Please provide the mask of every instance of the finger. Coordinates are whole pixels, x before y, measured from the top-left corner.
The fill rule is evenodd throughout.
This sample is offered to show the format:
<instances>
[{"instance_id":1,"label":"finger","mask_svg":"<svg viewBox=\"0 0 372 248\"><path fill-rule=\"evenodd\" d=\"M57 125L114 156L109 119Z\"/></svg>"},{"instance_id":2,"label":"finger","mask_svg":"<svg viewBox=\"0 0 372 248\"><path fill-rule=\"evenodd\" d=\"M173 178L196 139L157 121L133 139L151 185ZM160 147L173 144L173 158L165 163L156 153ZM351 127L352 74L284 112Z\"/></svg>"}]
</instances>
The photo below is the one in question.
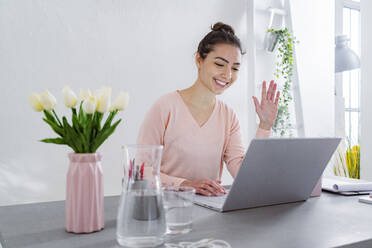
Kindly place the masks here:
<instances>
[{"instance_id":1,"label":"finger","mask_svg":"<svg viewBox=\"0 0 372 248\"><path fill-rule=\"evenodd\" d=\"M273 102L275 95L275 93L277 88L277 84L275 82L273 88L272 92L270 96L270 101Z\"/></svg>"},{"instance_id":2,"label":"finger","mask_svg":"<svg viewBox=\"0 0 372 248\"><path fill-rule=\"evenodd\" d=\"M203 195L211 196L213 193L214 195L213 190L212 191L207 188L210 187L206 184L201 184L199 188L203 193Z\"/></svg>"},{"instance_id":3,"label":"finger","mask_svg":"<svg viewBox=\"0 0 372 248\"><path fill-rule=\"evenodd\" d=\"M196 193L202 195L207 196L211 196L211 195L208 191L201 188L197 188L199 189L196 189Z\"/></svg>"},{"instance_id":4,"label":"finger","mask_svg":"<svg viewBox=\"0 0 372 248\"><path fill-rule=\"evenodd\" d=\"M207 190L212 194L216 196L217 196L219 195L218 190L211 186L209 185L211 184L205 184L203 188L206 190Z\"/></svg>"},{"instance_id":5,"label":"finger","mask_svg":"<svg viewBox=\"0 0 372 248\"><path fill-rule=\"evenodd\" d=\"M257 110L259 107L259 103L258 99L254 96L252 96L254 103L256 111L257 111Z\"/></svg>"},{"instance_id":6,"label":"finger","mask_svg":"<svg viewBox=\"0 0 372 248\"><path fill-rule=\"evenodd\" d=\"M225 189L220 185L216 182L214 181L211 182L212 187L214 187L217 191L221 193L225 193Z\"/></svg>"},{"instance_id":7,"label":"finger","mask_svg":"<svg viewBox=\"0 0 372 248\"><path fill-rule=\"evenodd\" d=\"M208 186L213 188L211 192L216 191L216 192L220 191L223 192L224 190L224 188L214 181L209 179L203 179L201 182L201 188L205 188L205 189L207 188L208 190ZM220 179L219 181L221 182Z\"/></svg>"},{"instance_id":8,"label":"finger","mask_svg":"<svg viewBox=\"0 0 372 248\"><path fill-rule=\"evenodd\" d=\"M280 92L279 90L276 94L275 103L275 105L278 105L279 100L280 96Z\"/></svg>"},{"instance_id":9,"label":"finger","mask_svg":"<svg viewBox=\"0 0 372 248\"><path fill-rule=\"evenodd\" d=\"M262 86L262 90L261 101L267 100L266 99L266 81L263 81Z\"/></svg>"},{"instance_id":10,"label":"finger","mask_svg":"<svg viewBox=\"0 0 372 248\"><path fill-rule=\"evenodd\" d=\"M220 184L223 182L221 180L217 180L216 182L220 185L224 192L226 195L226 189L222 186Z\"/></svg>"},{"instance_id":11,"label":"finger","mask_svg":"<svg viewBox=\"0 0 372 248\"><path fill-rule=\"evenodd\" d=\"M275 81L271 80L269 86L266 97L267 101L268 99L269 101L274 93L273 92L273 88L274 82Z\"/></svg>"},{"instance_id":12,"label":"finger","mask_svg":"<svg viewBox=\"0 0 372 248\"><path fill-rule=\"evenodd\" d=\"M226 189L221 185L221 181L216 181L215 183L218 187L221 193L227 194L226 193Z\"/></svg>"}]
</instances>

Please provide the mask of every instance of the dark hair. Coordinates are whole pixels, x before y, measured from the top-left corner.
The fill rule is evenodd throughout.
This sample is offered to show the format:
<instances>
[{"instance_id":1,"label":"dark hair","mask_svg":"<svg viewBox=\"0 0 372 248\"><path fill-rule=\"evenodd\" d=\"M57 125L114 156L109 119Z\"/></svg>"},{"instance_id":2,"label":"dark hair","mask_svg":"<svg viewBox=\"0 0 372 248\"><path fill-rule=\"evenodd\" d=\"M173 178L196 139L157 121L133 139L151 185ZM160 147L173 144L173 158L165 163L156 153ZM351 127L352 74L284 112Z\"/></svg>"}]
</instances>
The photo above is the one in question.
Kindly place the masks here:
<instances>
[{"instance_id":1,"label":"dark hair","mask_svg":"<svg viewBox=\"0 0 372 248\"><path fill-rule=\"evenodd\" d=\"M216 44L229 44L235 46L240 50L241 54L245 54L242 50L241 45L239 38L235 35L235 33L233 29L230 25L225 24L221 22L217 22L211 27L211 31L201 40L198 46L198 50L197 51L202 59L205 59L208 53L211 52Z\"/></svg>"}]
</instances>

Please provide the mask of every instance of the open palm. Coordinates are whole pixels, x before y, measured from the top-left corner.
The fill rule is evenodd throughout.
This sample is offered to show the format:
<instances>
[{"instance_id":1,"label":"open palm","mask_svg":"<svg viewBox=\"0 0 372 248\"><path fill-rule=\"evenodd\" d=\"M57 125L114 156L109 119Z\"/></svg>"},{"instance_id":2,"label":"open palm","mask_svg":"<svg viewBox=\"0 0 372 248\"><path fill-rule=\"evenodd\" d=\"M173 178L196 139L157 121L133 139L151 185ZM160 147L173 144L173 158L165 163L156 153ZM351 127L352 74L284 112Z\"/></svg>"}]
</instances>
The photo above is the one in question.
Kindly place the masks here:
<instances>
[{"instance_id":1,"label":"open palm","mask_svg":"<svg viewBox=\"0 0 372 248\"><path fill-rule=\"evenodd\" d=\"M254 96L252 96L255 106L256 112L259 117L260 121L260 128L268 130L270 130L274 124L277 116L278 109L278 105L280 93L279 91L276 91L277 85L272 79L269 86L269 88L266 92L266 81L263 81L262 86L262 91L261 102L259 102L257 98Z\"/></svg>"}]
</instances>

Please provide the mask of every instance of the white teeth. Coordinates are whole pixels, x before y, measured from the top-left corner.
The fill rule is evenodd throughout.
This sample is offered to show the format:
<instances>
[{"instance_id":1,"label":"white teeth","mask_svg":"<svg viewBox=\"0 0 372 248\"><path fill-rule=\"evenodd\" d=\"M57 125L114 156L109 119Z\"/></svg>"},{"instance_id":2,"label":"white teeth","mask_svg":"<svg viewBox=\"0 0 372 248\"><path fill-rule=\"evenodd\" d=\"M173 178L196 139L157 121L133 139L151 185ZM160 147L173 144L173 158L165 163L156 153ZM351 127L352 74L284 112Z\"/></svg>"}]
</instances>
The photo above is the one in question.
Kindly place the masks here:
<instances>
[{"instance_id":1,"label":"white teeth","mask_svg":"<svg viewBox=\"0 0 372 248\"><path fill-rule=\"evenodd\" d=\"M217 84L223 87L226 86L227 83L225 83L216 79L217 80L215 80Z\"/></svg>"}]
</instances>

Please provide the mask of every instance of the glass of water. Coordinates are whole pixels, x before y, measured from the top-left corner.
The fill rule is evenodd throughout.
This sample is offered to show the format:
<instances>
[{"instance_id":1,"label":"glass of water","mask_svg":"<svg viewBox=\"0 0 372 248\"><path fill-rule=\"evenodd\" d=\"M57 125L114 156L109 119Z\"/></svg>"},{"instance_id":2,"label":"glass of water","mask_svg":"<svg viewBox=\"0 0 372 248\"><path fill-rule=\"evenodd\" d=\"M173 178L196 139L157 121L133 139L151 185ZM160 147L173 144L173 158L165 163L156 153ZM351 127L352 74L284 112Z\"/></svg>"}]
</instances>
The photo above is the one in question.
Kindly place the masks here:
<instances>
[{"instance_id":1,"label":"glass of water","mask_svg":"<svg viewBox=\"0 0 372 248\"><path fill-rule=\"evenodd\" d=\"M167 226L167 230L166 234L184 234L190 232L192 229L192 220L193 200L195 193L195 189L191 187L185 186L178 186L176 187L171 187L163 188L163 200L165 212Z\"/></svg>"}]
</instances>

